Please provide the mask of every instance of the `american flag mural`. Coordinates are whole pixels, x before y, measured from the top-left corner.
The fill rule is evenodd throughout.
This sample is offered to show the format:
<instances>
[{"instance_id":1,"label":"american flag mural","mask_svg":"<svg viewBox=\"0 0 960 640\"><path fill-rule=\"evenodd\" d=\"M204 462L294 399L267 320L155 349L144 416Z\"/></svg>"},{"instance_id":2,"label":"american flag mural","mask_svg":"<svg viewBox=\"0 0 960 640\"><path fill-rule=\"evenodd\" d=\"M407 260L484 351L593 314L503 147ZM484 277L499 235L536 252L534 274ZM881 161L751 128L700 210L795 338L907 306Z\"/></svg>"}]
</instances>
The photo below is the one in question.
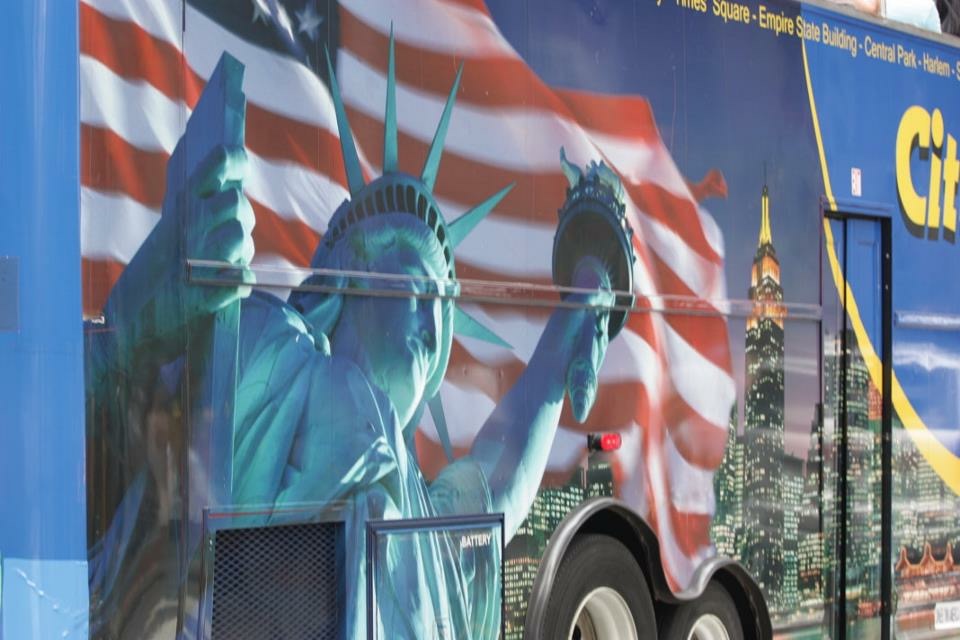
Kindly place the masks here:
<instances>
[{"instance_id":1,"label":"american flag mural","mask_svg":"<svg viewBox=\"0 0 960 640\"><path fill-rule=\"evenodd\" d=\"M660 137L651 107L641 96L605 95L546 85L509 44L481 0L343 0L338 4L308 0L81 0L82 244L85 316L97 317L113 284L159 218L165 187L166 162L207 79L225 50L245 64L246 142L251 171L244 187L256 215L254 266L307 266L333 212L348 195L323 49L330 49L366 177L380 175L389 33L396 38L397 109L400 167L414 173L421 167L459 63L465 65L434 194L449 220L512 181L517 186L456 250L459 278L550 285L553 236L567 184L558 159L561 146L575 163L604 160L624 181L627 217L634 230L636 309L606 355L596 404L585 424L577 424L566 408L551 454L546 481L565 479L584 458L584 432L619 431L624 441L613 462L618 496L644 516L658 534L665 571L672 588L684 590L701 560L713 554L708 527L714 510L713 475L723 455L735 392L726 322L717 301L725 299L723 236L701 201L726 194L723 179L717 172L694 184L681 174ZM530 358L549 310L515 305L468 305L469 311L511 345L509 349L458 336L441 393L455 451L466 451L484 420ZM436 430L427 415L416 437L424 473L433 474L445 461Z\"/></svg>"}]
</instances>

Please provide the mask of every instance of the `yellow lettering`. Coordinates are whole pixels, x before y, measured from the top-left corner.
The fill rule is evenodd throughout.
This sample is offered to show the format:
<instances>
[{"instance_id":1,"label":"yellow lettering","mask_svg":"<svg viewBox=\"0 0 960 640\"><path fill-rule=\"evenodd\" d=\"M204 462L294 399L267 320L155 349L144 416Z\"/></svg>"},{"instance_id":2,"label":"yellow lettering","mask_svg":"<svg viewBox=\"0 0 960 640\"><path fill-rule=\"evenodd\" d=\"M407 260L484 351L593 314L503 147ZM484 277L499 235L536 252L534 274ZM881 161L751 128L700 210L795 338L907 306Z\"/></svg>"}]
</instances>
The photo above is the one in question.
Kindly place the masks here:
<instances>
[{"instance_id":1,"label":"yellow lettering","mask_svg":"<svg viewBox=\"0 0 960 640\"><path fill-rule=\"evenodd\" d=\"M705 13L707 9L707 4L706 0L676 0L676 5L683 8Z\"/></svg>"},{"instance_id":2,"label":"yellow lettering","mask_svg":"<svg viewBox=\"0 0 960 640\"><path fill-rule=\"evenodd\" d=\"M797 35L807 40L818 42L820 41L820 27L814 23L805 21L801 15L796 16L796 31Z\"/></svg>"},{"instance_id":3,"label":"yellow lettering","mask_svg":"<svg viewBox=\"0 0 960 640\"><path fill-rule=\"evenodd\" d=\"M760 28L774 31L777 36L783 34L794 35L794 22L783 13L774 13L769 11L762 3L759 7L759 24Z\"/></svg>"},{"instance_id":4,"label":"yellow lettering","mask_svg":"<svg viewBox=\"0 0 960 640\"><path fill-rule=\"evenodd\" d=\"M725 23L729 21L741 22L749 25L751 17L749 6L732 1L724 0L713 0L712 9L714 15L722 18Z\"/></svg>"},{"instance_id":5,"label":"yellow lettering","mask_svg":"<svg viewBox=\"0 0 960 640\"><path fill-rule=\"evenodd\" d=\"M944 132L944 125L942 113L938 108L933 110L931 125L932 147L930 155L931 164L928 197L928 203L927 226L934 229L939 228L940 222L940 186L942 163L941 158L938 152L942 147Z\"/></svg>"},{"instance_id":6,"label":"yellow lettering","mask_svg":"<svg viewBox=\"0 0 960 640\"><path fill-rule=\"evenodd\" d=\"M904 212L909 221L916 226L924 226L927 199L917 193L914 187L910 166L911 155L914 143L921 149L928 149L930 144L931 122L930 114L920 106L912 106L907 109L902 117L898 130L895 148L897 189Z\"/></svg>"},{"instance_id":7,"label":"yellow lettering","mask_svg":"<svg viewBox=\"0 0 960 640\"><path fill-rule=\"evenodd\" d=\"M956 232L957 213L956 206L956 190L960 174L960 163L957 158L957 140L949 134L947 138L946 153L944 159L944 196L943 223L944 227L952 232Z\"/></svg>"}]
</instances>

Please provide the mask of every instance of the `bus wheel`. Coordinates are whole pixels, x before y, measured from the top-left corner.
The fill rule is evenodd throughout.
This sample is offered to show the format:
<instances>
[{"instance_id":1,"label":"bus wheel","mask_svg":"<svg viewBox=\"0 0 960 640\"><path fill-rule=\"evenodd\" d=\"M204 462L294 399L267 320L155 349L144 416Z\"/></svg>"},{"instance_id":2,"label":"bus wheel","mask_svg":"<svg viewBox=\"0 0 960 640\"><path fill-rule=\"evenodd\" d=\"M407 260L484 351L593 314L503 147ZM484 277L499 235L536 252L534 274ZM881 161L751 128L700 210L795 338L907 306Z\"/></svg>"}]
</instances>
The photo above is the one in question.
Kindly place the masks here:
<instances>
[{"instance_id":1,"label":"bus wheel","mask_svg":"<svg viewBox=\"0 0 960 640\"><path fill-rule=\"evenodd\" d=\"M717 583L711 582L700 597L693 601L678 606L665 615L662 621L660 637L667 640L744 640L743 631L736 605L727 591Z\"/></svg>"},{"instance_id":2,"label":"bus wheel","mask_svg":"<svg viewBox=\"0 0 960 640\"><path fill-rule=\"evenodd\" d=\"M596 534L587 534L579 536L572 542L561 563L546 609L544 632L538 637L568 640L636 640L653 636L656 628L654 609L644 575L631 553L620 541L608 536Z\"/></svg>"}]
</instances>

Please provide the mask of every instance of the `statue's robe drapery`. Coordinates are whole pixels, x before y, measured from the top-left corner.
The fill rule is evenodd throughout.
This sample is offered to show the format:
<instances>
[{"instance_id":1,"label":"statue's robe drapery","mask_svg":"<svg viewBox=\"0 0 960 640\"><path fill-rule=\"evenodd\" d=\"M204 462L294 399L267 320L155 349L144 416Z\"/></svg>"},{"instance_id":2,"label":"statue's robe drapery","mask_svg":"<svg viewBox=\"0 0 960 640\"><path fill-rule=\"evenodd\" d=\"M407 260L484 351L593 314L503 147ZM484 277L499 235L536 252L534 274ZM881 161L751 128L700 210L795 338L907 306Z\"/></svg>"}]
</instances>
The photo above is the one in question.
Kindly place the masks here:
<instances>
[{"instance_id":1,"label":"statue's robe drapery","mask_svg":"<svg viewBox=\"0 0 960 640\"><path fill-rule=\"evenodd\" d=\"M325 335L312 335L302 315L272 295L256 292L242 303L239 325L232 492L232 506L280 507L285 504L331 512L344 520L347 639L367 639L367 575L366 522L371 519L427 518L491 512L490 489L478 465L466 458L451 464L428 486L389 400L352 362L332 356ZM379 552L377 581L378 637L386 639L454 638L496 639L500 622L500 551L497 539L486 545L462 545L459 535L442 532L387 537ZM129 412L116 411L111 428L128 426ZM286 515L263 516L263 524L282 524ZM158 381L157 376L144 376L143 380Z\"/></svg>"}]
</instances>

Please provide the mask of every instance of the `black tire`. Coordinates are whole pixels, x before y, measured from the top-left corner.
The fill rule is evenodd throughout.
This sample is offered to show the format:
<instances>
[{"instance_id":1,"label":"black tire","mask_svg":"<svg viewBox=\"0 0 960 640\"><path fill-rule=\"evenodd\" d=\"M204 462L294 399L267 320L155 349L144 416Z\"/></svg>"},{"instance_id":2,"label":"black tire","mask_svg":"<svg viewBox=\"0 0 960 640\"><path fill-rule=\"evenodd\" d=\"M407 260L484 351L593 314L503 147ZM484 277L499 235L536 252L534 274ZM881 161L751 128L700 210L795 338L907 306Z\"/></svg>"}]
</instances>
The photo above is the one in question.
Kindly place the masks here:
<instances>
[{"instance_id":1,"label":"black tire","mask_svg":"<svg viewBox=\"0 0 960 640\"><path fill-rule=\"evenodd\" d=\"M599 587L607 587L617 592L627 605L637 630L637 638L656 638L656 621L652 600L644 575L631 553L623 543L609 536L596 534L585 534L576 537L568 549L561 563L547 604L544 627L535 637L545 640L570 640L569 631L574 622L574 617L586 597Z\"/></svg>"},{"instance_id":2,"label":"black tire","mask_svg":"<svg viewBox=\"0 0 960 640\"><path fill-rule=\"evenodd\" d=\"M713 615L722 623L730 640L744 640L741 620L735 603L728 591L716 582L711 582L700 596L695 600L675 607L662 616L660 628L660 637L665 640L687 640L694 626L703 615Z\"/></svg>"}]
</instances>

